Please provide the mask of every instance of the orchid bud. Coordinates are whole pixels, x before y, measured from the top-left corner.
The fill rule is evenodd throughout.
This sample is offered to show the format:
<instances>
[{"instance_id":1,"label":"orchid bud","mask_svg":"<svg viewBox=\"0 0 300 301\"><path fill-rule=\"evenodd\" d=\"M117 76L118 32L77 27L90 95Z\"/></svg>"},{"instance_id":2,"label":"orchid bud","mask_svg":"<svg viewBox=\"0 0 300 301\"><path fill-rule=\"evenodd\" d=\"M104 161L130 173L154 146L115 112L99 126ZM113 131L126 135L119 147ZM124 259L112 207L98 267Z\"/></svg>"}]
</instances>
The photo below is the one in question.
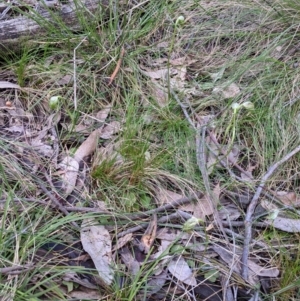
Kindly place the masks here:
<instances>
[{"instance_id":1,"label":"orchid bud","mask_svg":"<svg viewBox=\"0 0 300 301\"><path fill-rule=\"evenodd\" d=\"M183 226L183 231L188 232L192 231L198 224L199 226L199 222L202 222L202 220L197 218L193 216L194 217L192 217L185 222Z\"/></svg>"},{"instance_id":2,"label":"orchid bud","mask_svg":"<svg viewBox=\"0 0 300 301\"><path fill-rule=\"evenodd\" d=\"M247 109L250 109L248 110L254 109L254 104L252 103L253 102L247 101L243 103L242 102L242 106Z\"/></svg>"}]
</instances>

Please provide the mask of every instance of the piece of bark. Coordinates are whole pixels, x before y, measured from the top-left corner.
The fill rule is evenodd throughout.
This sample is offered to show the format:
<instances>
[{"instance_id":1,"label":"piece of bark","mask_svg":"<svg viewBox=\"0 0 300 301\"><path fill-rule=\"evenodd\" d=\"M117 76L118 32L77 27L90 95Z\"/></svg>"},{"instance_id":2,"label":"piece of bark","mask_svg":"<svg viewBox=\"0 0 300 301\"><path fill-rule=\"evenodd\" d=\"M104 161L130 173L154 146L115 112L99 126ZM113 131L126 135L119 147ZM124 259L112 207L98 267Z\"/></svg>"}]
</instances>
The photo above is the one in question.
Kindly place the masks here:
<instances>
[{"instance_id":1,"label":"piece of bark","mask_svg":"<svg viewBox=\"0 0 300 301\"><path fill-rule=\"evenodd\" d=\"M57 31L60 23L65 25L72 30L78 30L81 28L80 24L80 20L78 20L78 13L82 16L85 15L89 19L98 11L102 11L103 8L107 7L107 0L79 0L75 2L70 0L69 3L53 9L48 8L43 5L41 1L36 11L33 7L30 11L24 9L24 10L19 7L18 9L22 11L22 15L12 19L0 19L0 50L14 49L19 47L28 41L37 40L37 37L47 36L47 32L51 26L56 27Z\"/></svg>"}]
</instances>

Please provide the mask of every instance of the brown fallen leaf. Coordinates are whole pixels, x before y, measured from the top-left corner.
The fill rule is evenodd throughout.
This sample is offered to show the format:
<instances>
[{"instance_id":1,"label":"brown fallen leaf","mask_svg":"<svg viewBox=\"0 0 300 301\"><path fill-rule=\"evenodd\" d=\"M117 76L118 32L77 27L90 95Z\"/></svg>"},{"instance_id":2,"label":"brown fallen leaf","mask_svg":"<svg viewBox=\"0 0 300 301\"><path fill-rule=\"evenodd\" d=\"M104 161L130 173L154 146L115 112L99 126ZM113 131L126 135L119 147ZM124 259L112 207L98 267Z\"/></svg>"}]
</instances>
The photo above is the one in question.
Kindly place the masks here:
<instances>
[{"instance_id":1,"label":"brown fallen leaf","mask_svg":"<svg viewBox=\"0 0 300 301\"><path fill-rule=\"evenodd\" d=\"M159 275L151 277L150 281L147 281L144 288L141 291L138 296L138 300L143 300L145 295L148 297L156 293L163 287L166 282L166 281L168 278L167 272L168 271L164 270Z\"/></svg>"},{"instance_id":2,"label":"brown fallen leaf","mask_svg":"<svg viewBox=\"0 0 300 301\"><path fill-rule=\"evenodd\" d=\"M157 227L157 215L155 214L154 213L152 219L150 222L145 232L142 237L138 248L146 254L148 254L153 244L156 237Z\"/></svg>"},{"instance_id":3,"label":"brown fallen leaf","mask_svg":"<svg viewBox=\"0 0 300 301\"><path fill-rule=\"evenodd\" d=\"M119 252L121 256L122 260L128 269L129 273L134 276L138 274L140 269L140 263L133 257L131 253L127 247L126 247L119 251Z\"/></svg>"},{"instance_id":4,"label":"brown fallen leaf","mask_svg":"<svg viewBox=\"0 0 300 301\"><path fill-rule=\"evenodd\" d=\"M116 121L113 121L111 122L102 128L100 135L100 138L105 139L111 139L113 135L119 132L121 128L121 126L120 122Z\"/></svg>"},{"instance_id":5,"label":"brown fallen leaf","mask_svg":"<svg viewBox=\"0 0 300 301\"><path fill-rule=\"evenodd\" d=\"M74 155L74 158L78 163L83 160L84 157L86 157L94 152L97 146L98 142L99 133L99 129L97 129L93 131L89 136L80 146L76 151Z\"/></svg>"},{"instance_id":6,"label":"brown fallen leaf","mask_svg":"<svg viewBox=\"0 0 300 301\"><path fill-rule=\"evenodd\" d=\"M99 274L100 279L107 285L111 284L114 278L114 272L111 266L112 256L112 244L110 235L108 231L104 226L100 225L92 225L96 222L92 219L87 219L83 221L82 226L80 233L81 237L81 242L84 249L90 256L94 263L97 270Z\"/></svg>"},{"instance_id":7,"label":"brown fallen leaf","mask_svg":"<svg viewBox=\"0 0 300 301\"><path fill-rule=\"evenodd\" d=\"M299 207L300 205L300 200L297 196L295 192L280 191L272 192L272 194L276 197L284 204L288 206L292 206Z\"/></svg>"},{"instance_id":8,"label":"brown fallen leaf","mask_svg":"<svg viewBox=\"0 0 300 301\"><path fill-rule=\"evenodd\" d=\"M168 269L171 274L176 278L182 282L186 284L191 286L195 286L197 285L197 281L191 269L188 265L184 258L181 256L177 257L179 258L173 258L168 265Z\"/></svg>"},{"instance_id":9,"label":"brown fallen leaf","mask_svg":"<svg viewBox=\"0 0 300 301\"><path fill-rule=\"evenodd\" d=\"M121 248L127 244L128 242L132 240L133 234L131 233L129 233L124 236L118 239L117 243L112 250L113 251L115 251Z\"/></svg>"},{"instance_id":10,"label":"brown fallen leaf","mask_svg":"<svg viewBox=\"0 0 300 301\"><path fill-rule=\"evenodd\" d=\"M103 109L98 112L97 112L95 117L98 119L96 120L102 123L105 122L105 121L109 114L111 110L111 107L107 107Z\"/></svg>"},{"instance_id":11,"label":"brown fallen leaf","mask_svg":"<svg viewBox=\"0 0 300 301\"><path fill-rule=\"evenodd\" d=\"M216 94L221 94L221 96L225 99L233 98L240 94L240 89L237 84L233 83L230 84L230 85L223 87L222 86L216 87L213 89L213 93Z\"/></svg>"},{"instance_id":12,"label":"brown fallen leaf","mask_svg":"<svg viewBox=\"0 0 300 301\"><path fill-rule=\"evenodd\" d=\"M68 156L64 158L62 162L58 164L58 166L61 170L60 175L63 184L62 188L64 192L65 196L68 196L74 189L75 188L78 175L79 165L78 161L73 158L74 157Z\"/></svg>"}]
</instances>

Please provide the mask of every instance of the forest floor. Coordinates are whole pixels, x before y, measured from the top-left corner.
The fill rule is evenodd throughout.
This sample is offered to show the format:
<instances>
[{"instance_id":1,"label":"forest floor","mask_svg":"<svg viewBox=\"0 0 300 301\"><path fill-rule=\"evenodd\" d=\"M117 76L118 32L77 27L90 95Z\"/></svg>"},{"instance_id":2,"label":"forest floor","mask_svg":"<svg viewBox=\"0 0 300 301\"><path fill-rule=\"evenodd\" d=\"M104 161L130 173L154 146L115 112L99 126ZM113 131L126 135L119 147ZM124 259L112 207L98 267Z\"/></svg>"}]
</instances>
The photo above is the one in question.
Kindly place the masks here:
<instances>
[{"instance_id":1,"label":"forest floor","mask_svg":"<svg viewBox=\"0 0 300 301\"><path fill-rule=\"evenodd\" d=\"M300 153L300 78L299 74L300 46L300 3L295 0L258 1L246 0L237 1L149 0L139 2L130 1L111 1L92 14L83 9L77 11L79 30L70 30L58 16L55 24L47 22L41 25L48 35L20 45L18 50L7 49L0 52L0 299L20 301L55 300L205 300L213 301L300 300L300 210L299 166ZM7 15L11 18L24 14L29 18L38 12L26 0L19 9ZM60 11L56 8L50 12L55 15Z\"/></svg>"}]
</instances>

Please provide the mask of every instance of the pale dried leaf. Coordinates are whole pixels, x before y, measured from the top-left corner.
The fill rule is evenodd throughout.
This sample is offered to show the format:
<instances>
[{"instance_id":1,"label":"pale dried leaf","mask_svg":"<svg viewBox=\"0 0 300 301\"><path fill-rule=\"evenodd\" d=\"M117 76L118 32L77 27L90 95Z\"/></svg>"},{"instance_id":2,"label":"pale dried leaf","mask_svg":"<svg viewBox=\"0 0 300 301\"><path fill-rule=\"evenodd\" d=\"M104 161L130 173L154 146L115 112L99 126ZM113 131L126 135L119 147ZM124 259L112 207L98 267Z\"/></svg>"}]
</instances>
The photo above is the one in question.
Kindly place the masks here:
<instances>
[{"instance_id":1,"label":"pale dried leaf","mask_svg":"<svg viewBox=\"0 0 300 301\"><path fill-rule=\"evenodd\" d=\"M213 93L217 94L221 94L224 99L234 98L235 97L240 94L240 89L237 84L233 83L231 83L231 84L225 87L216 87L213 89Z\"/></svg>"},{"instance_id":2,"label":"pale dried leaf","mask_svg":"<svg viewBox=\"0 0 300 301\"><path fill-rule=\"evenodd\" d=\"M173 242L179 239L190 239L190 234L187 233L180 230L173 229L169 228L162 228L158 230L156 236L157 239L161 239L162 241L166 240L167 241Z\"/></svg>"},{"instance_id":3,"label":"pale dried leaf","mask_svg":"<svg viewBox=\"0 0 300 301\"><path fill-rule=\"evenodd\" d=\"M109 139L115 134L119 132L121 128L121 126L120 122L116 121L113 121L108 124L102 129L100 134L100 138L105 139Z\"/></svg>"},{"instance_id":4,"label":"pale dried leaf","mask_svg":"<svg viewBox=\"0 0 300 301\"><path fill-rule=\"evenodd\" d=\"M214 83L220 79L222 79L224 72L226 68L224 67L222 67L218 72L214 73L210 73L210 76L213 81L213 83Z\"/></svg>"},{"instance_id":5,"label":"pale dried leaf","mask_svg":"<svg viewBox=\"0 0 300 301\"><path fill-rule=\"evenodd\" d=\"M205 220L205 217L208 216L212 215L214 212L214 207L213 207L209 197L210 196L206 195L196 202L195 204L193 214L193 216L202 220Z\"/></svg>"},{"instance_id":6,"label":"pale dried leaf","mask_svg":"<svg viewBox=\"0 0 300 301\"><path fill-rule=\"evenodd\" d=\"M74 155L74 157L79 163L85 157L86 157L94 152L96 148L98 143L99 131L100 130L96 129L90 135L80 146L76 151Z\"/></svg>"},{"instance_id":7,"label":"pale dried leaf","mask_svg":"<svg viewBox=\"0 0 300 301\"><path fill-rule=\"evenodd\" d=\"M82 289L78 290L74 290L71 292L67 294L74 299L79 300L99 300L103 297L103 293L101 293L97 290L93 290L89 289L88 291L82 291Z\"/></svg>"},{"instance_id":8,"label":"pale dried leaf","mask_svg":"<svg viewBox=\"0 0 300 301\"><path fill-rule=\"evenodd\" d=\"M279 276L280 270L275 267L263 267L250 260L248 260L248 265L251 270L257 275L263 277L273 277L275 278Z\"/></svg>"},{"instance_id":9,"label":"pale dried leaf","mask_svg":"<svg viewBox=\"0 0 300 301\"><path fill-rule=\"evenodd\" d=\"M274 228L287 232L292 233L296 233L300 232L300 220L288 218L280 217L276 217L275 219L271 220L265 220L265 224L266 223L273 226Z\"/></svg>"},{"instance_id":10,"label":"pale dried leaf","mask_svg":"<svg viewBox=\"0 0 300 301\"><path fill-rule=\"evenodd\" d=\"M161 188L158 192L157 194L157 198L158 198L160 204L162 204L171 203L180 199L183 197L182 195L171 191L166 189Z\"/></svg>"},{"instance_id":11,"label":"pale dried leaf","mask_svg":"<svg viewBox=\"0 0 300 301\"><path fill-rule=\"evenodd\" d=\"M262 199L260 202L260 204L263 208L269 212L276 210L280 209L279 208L276 204L266 199Z\"/></svg>"},{"instance_id":12,"label":"pale dried leaf","mask_svg":"<svg viewBox=\"0 0 300 301\"><path fill-rule=\"evenodd\" d=\"M191 269L188 265L184 258L181 255L178 259L173 258L168 265L168 269L171 274L176 278L182 282L186 284L191 286L195 286L197 285L197 281Z\"/></svg>"},{"instance_id":13,"label":"pale dried leaf","mask_svg":"<svg viewBox=\"0 0 300 301\"><path fill-rule=\"evenodd\" d=\"M198 243L191 243L190 241L185 243L185 241L183 241L184 246L189 250L193 251L194 252L202 252L206 250L207 250L207 245L197 242Z\"/></svg>"},{"instance_id":14,"label":"pale dried leaf","mask_svg":"<svg viewBox=\"0 0 300 301\"><path fill-rule=\"evenodd\" d=\"M280 271L275 267L263 267L257 264L251 260L248 260L249 272L250 272L249 279L252 285L258 282L257 276L272 277L276 277L279 275ZM241 262L240 264L240 256L236 254L233 256L232 252L224 248L217 245L213 245L213 250L219 254L221 258L225 261L228 266L232 268L236 273L240 274L241 270L240 269Z\"/></svg>"},{"instance_id":15,"label":"pale dried leaf","mask_svg":"<svg viewBox=\"0 0 300 301\"><path fill-rule=\"evenodd\" d=\"M78 178L79 163L75 159L70 156L66 156L63 160L59 165L60 169L64 172L61 173L61 177L63 184L62 188L64 191L65 195L69 195L74 189L76 184L77 176Z\"/></svg>"},{"instance_id":16,"label":"pale dried leaf","mask_svg":"<svg viewBox=\"0 0 300 301\"><path fill-rule=\"evenodd\" d=\"M157 102L157 103L161 108L165 107L168 103L168 95L166 91L154 84L152 87L152 94L155 98Z\"/></svg>"},{"instance_id":17,"label":"pale dried leaf","mask_svg":"<svg viewBox=\"0 0 300 301\"><path fill-rule=\"evenodd\" d=\"M105 227L101 225L89 225L93 220L85 220L82 225L82 228L80 232L81 236L81 242L85 251L88 253L93 261L101 279L105 284L109 285L112 283L114 276L114 272L111 267L111 263L112 245L111 238L109 233Z\"/></svg>"},{"instance_id":18,"label":"pale dried leaf","mask_svg":"<svg viewBox=\"0 0 300 301\"><path fill-rule=\"evenodd\" d=\"M71 75L66 75L56 81L57 84L61 86L67 85L72 82L71 81L73 78L73 76Z\"/></svg>"},{"instance_id":19,"label":"pale dried leaf","mask_svg":"<svg viewBox=\"0 0 300 301\"><path fill-rule=\"evenodd\" d=\"M252 172L257 168L258 164L254 165L251 165L249 164L246 169L247 174L246 175L243 171L241 174L241 178L246 181L252 181L253 179L253 177Z\"/></svg>"},{"instance_id":20,"label":"pale dried leaf","mask_svg":"<svg viewBox=\"0 0 300 301\"><path fill-rule=\"evenodd\" d=\"M0 89L12 88L13 89L20 89L22 88L18 85L7 81L0 81Z\"/></svg>"},{"instance_id":21,"label":"pale dried leaf","mask_svg":"<svg viewBox=\"0 0 300 301\"><path fill-rule=\"evenodd\" d=\"M115 251L121 248L127 244L128 242L132 240L133 234L131 233L129 233L124 236L118 239L118 240L112 251Z\"/></svg>"},{"instance_id":22,"label":"pale dried leaf","mask_svg":"<svg viewBox=\"0 0 300 301\"><path fill-rule=\"evenodd\" d=\"M156 276L152 276L150 280L146 283L144 288L143 288L141 293L139 295L141 299L138 300L144 300L142 299L145 295L149 297L154 294L158 292L164 285L168 277L167 275L167 271L164 270L163 272Z\"/></svg>"},{"instance_id":23,"label":"pale dried leaf","mask_svg":"<svg viewBox=\"0 0 300 301\"><path fill-rule=\"evenodd\" d=\"M273 193L282 203L288 206L298 206L300 205L300 201L297 197L296 193L294 192L280 191L276 191L278 192Z\"/></svg>"},{"instance_id":24,"label":"pale dried leaf","mask_svg":"<svg viewBox=\"0 0 300 301\"><path fill-rule=\"evenodd\" d=\"M237 145L233 145L233 146L230 151L229 154L225 147L224 153L227 154L227 158L226 158L229 162L231 164L235 164L237 163L240 152L239 146Z\"/></svg>"},{"instance_id":25,"label":"pale dried leaf","mask_svg":"<svg viewBox=\"0 0 300 301\"><path fill-rule=\"evenodd\" d=\"M227 220L228 219L232 221L232 220L236 220L241 216L241 212L240 211L235 204L230 204L226 206L221 208L219 211L219 215L221 219Z\"/></svg>"},{"instance_id":26,"label":"pale dried leaf","mask_svg":"<svg viewBox=\"0 0 300 301\"><path fill-rule=\"evenodd\" d=\"M97 286L94 284L90 282L86 279L81 279L75 272L71 271L64 273L63 280L65 281L74 282L90 289L97 289Z\"/></svg>"},{"instance_id":27,"label":"pale dried leaf","mask_svg":"<svg viewBox=\"0 0 300 301\"><path fill-rule=\"evenodd\" d=\"M130 274L134 276L138 274L140 269L140 263L133 257L131 253L127 247L124 247L120 252L121 257L123 262L126 266L127 267Z\"/></svg>"},{"instance_id":28,"label":"pale dried leaf","mask_svg":"<svg viewBox=\"0 0 300 301\"><path fill-rule=\"evenodd\" d=\"M106 119L111 110L111 107L107 107L103 109L98 112L97 111L96 117L98 121L102 123L105 122Z\"/></svg>"},{"instance_id":29,"label":"pale dried leaf","mask_svg":"<svg viewBox=\"0 0 300 301\"><path fill-rule=\"evenodd\" d=\"M185 56L184 57L180 57L175 59L171 59L170 62L170 64L174 66L178 66L183 65L188 66L198 61L194 59L189 58L191 57Z\"/></svg>"},{"instance_id":30,"label":"pale dried leaf","mask_svg":"<svg viewBox=\"0 0 300 301\"><path fill-rule=\"evenodd\" d=\"M54 152L53 148L49 145L42 142L43 141L39 141L34 140L31 144L34 150L40 154L45 157L51 158L53 156Z\"/></svg>"},{"instance_id":31,"label":"pale dried leaf","mask_svg":"<svg viewBox=\"0 0 300 301\"><path fill-rule=\"evenodd\" d=\"M167 68L165 69L161 69L154 71L143 71L143 75L144 74L149 77L153 79L161 79L161 78L165 79L168 74L169 70Z\"/></svg>"}]
</instances>

